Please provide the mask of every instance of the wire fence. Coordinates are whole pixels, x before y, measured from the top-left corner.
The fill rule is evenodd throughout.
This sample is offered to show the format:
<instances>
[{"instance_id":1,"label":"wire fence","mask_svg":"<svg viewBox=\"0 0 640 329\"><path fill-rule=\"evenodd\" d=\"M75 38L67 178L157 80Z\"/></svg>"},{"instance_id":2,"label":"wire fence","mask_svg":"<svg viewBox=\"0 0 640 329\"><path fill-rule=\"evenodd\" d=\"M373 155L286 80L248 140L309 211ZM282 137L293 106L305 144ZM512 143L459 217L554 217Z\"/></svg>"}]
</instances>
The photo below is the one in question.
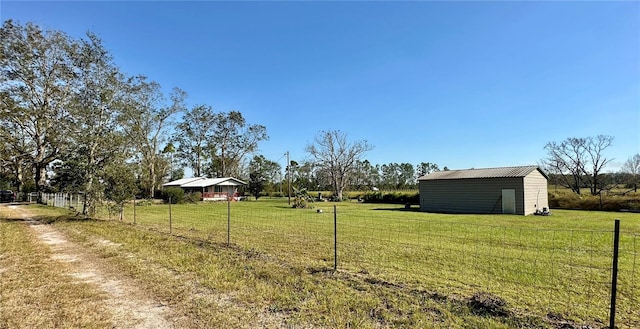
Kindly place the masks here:
<instances>
[{"instance_id":1,"label":"wire fence","mask_svg":"<svg viewBox=\"0 0 640 329\"><path fill-rule=\"evenodd\" d=\"M145 200L130 202L120 214L119 208L105 204L99 208L99 218L130 222L155 230L185 237L224 244L232 244L279 260L292 266L301 266L312 272L336 270L374 278L376 282L424 292L463 296L482 291L501 297L519 314L550 318L569 319L574 322L605 325L614 322L618 328L640 328L640 313L637 308L640 301L640 233L621 229L618 234L619 246L616 253L614 247L616 233L613 220L603 229L569 229L560 225L539 226L533 221L522 220L501 225L489 225L487 220L478 221L472 216L456 217L421 213L401 208L362 210L359 206L320 204L314 209L292 209L284 200L275 202L217 202L193 204L158 204ZM75 199L54 198L46 204L73 205Z\"/></svg>"}]
</instances>

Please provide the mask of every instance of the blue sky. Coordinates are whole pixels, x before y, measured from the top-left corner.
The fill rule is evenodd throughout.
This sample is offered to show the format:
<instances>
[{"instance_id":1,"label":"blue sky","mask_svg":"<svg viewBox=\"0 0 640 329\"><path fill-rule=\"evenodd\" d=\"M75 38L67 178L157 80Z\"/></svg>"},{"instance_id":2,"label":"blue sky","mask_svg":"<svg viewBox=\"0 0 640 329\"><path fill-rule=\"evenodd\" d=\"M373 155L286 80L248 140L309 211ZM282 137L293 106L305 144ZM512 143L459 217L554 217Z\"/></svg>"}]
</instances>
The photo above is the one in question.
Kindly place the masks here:
<instances>
[{"instance_id":1,"label":"blue sky","mask_svg":"<svg viewBox=\"0 0 640 329\"><path fill-rule=\"evenodd\" d=\"M640 2L204 2L73 2L1 1L0 18L36 23L46 29L61 30L77 38L89 30L99 35L123 71L131 75L143 74L160 83L167 92L176 86L189 93L188 105L208 104L218 111L240 110L250 123L266 125L270 139L260 145L260 154L284 164L283 153L291 151L291 158L300 162L306 158L305 148L320 130L343 130L351 140L366 140L375 147L364 157L376 165L393 162L430 162L456 169L535 164L546 155L543 147L547 142L603 134L615 136L614 145L604 153L615 160L607 169L613 172L632 155L640 152Z\"/></svg>"}]
</instances>

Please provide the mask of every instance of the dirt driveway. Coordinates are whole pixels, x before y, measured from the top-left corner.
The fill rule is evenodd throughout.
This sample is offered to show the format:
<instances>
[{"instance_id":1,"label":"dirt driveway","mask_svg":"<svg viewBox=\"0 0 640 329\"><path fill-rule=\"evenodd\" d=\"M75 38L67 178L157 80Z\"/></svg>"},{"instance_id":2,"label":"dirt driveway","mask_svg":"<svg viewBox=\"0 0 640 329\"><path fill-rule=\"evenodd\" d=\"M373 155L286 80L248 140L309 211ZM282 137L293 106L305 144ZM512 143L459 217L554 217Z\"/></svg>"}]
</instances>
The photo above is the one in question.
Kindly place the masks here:
<instances>
[{"instance_id":1,"label":"dirt driveway","mask_svg":"<svg viewBox=\"0 0 640 329\"><path fill-rule=\"evenodd\" d=\"M67 263L68 272L63 274L69 276L75 281L89 284L105 296L104 303L107 310L109 310L114 328L162 329L175 327L165 318L169 312L168 306L150 298L131 280L111 269L105 261L87 249L69 240L52 225L46 225L32 219L25 207L15 206L10 206L11 210L17 212L32 230L39 241L49 247L52 253L52 261ZM99 243L117 247L118 245L102 239Z\"/></svg>"}]
</instances>

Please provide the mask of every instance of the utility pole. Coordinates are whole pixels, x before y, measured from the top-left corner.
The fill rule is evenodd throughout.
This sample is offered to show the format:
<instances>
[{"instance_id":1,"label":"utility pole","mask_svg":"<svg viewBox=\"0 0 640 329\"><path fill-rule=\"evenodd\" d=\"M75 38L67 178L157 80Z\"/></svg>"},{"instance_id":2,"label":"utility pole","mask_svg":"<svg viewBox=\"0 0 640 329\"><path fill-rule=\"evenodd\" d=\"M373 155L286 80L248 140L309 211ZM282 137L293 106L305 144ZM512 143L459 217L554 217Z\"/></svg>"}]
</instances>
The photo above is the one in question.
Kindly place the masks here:
<instances>
[{"instance_id":1,"label":"utility pole","mask_svg":"<svg viewBox=\"0 0 640 329\"><path fill-rule=\"evenodd\" d=\"M288 203L290 206L291 202L291 177L290 166L289 151L286 152L287 160L287 164L286 168L287 172L288 188Z\"/></svg>"}]
</instances>

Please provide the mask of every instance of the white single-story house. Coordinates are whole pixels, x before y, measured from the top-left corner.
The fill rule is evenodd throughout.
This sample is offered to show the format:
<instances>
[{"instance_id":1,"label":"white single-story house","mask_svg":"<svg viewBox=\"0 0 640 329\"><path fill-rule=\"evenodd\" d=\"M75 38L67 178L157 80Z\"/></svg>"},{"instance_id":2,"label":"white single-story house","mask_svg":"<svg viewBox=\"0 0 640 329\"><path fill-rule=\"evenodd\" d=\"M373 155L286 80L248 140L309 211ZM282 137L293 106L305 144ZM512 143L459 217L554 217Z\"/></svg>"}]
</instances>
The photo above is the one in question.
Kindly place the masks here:
<instances>
[{"instance_id":1,"label":"white single-story house","mask_svg":"<svg viewBox=\"0 0 640 329\"><path fill-rule=\"evenodd\" d=\"M451 213L499 213L528 215L548 209L547 175L537 166L519 166L517 167L509 167L444 171L434 172L419 178L420 211Z\"/></svg>"},{"instance_id":2,"label":"white single-story house","mask_svg":"<svg viewBox=\"0 0 640 329\"><path fill-rule=\"evenodd\" d=\"M236 188L239 186L247 185L247 183L234 177L216 178L196 177L194 178L186 178L177 180L163 184L163 187L180 187L187 193L194 192L198 192L202 193L202 201L208 201L237 200L241 199Z\"/></svg>"}]
</instances>

